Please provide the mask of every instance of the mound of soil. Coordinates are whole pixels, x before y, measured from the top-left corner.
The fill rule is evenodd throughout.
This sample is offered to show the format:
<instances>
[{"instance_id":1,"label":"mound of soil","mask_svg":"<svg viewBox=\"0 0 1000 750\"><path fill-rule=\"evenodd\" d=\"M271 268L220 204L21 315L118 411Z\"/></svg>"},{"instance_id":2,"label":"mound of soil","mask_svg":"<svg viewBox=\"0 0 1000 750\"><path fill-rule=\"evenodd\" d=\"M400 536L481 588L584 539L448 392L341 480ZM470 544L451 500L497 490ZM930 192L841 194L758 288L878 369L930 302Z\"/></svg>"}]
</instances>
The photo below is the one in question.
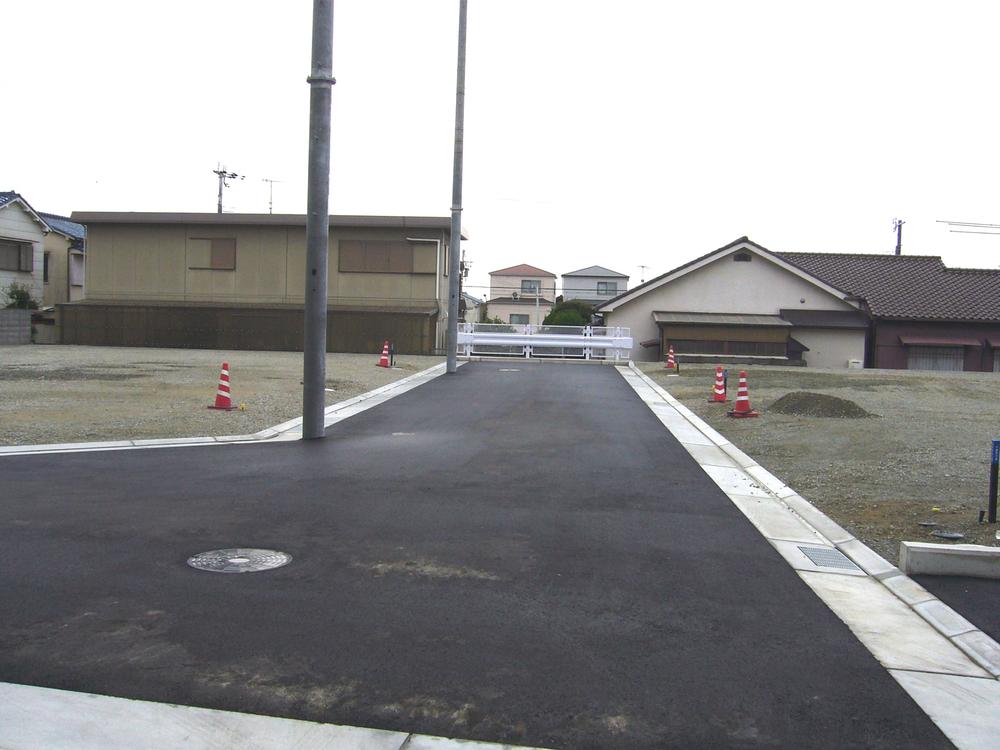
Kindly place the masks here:
<instances>
[{"instance_id":1,"label":"mound of soil","mask_svg":"<svg viewBox=\"0 0 1000 750\"><path fill-rule=\"evenodd\" d=\"M769 406L768 410L785 414L816 417L846 418L850 419L865 418L877 416L868 412L852 401L832 396L816 393L798 391L786 394Z\"/></svg>"}]
</instances>

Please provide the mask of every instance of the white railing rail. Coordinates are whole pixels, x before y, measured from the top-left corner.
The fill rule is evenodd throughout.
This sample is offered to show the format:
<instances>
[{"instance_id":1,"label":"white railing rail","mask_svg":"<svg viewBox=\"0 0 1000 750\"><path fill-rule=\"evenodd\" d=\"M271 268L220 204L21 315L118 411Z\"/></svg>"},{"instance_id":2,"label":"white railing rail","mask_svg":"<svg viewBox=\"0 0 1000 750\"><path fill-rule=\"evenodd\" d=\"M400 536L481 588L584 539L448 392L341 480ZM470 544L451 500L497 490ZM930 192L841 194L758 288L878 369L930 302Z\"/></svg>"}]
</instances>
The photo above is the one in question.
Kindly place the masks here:
<instances>
[{"instance_id":1,"label":"white railing rail","mask_svg":"<svg viewBox=\"0 0 1000 750\"><path fill-rule=\"evenodd\" d=\"M554 326L522 324L502 324L460 323L457 341L460 355L467 357L478 355L612 360L617 361L629 359L632 346L631 329L618 327L578 326Z\"/></svg>"}]
</instances>

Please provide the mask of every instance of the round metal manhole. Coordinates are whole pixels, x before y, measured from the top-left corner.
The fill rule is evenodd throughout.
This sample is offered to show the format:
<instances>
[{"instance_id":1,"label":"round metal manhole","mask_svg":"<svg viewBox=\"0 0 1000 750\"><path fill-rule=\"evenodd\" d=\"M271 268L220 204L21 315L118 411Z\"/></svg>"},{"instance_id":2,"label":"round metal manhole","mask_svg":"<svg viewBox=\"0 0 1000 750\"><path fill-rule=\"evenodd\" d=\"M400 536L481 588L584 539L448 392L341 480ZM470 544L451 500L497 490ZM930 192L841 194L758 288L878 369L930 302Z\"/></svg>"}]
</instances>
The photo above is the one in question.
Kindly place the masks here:
<instances>
[{"instance_id":1,"label":"round metal manhole","mask_svg":"<svg viewBox=\"0 0 1000 750\"><path fill-rule=\"evenodd\" d=\"M231 548L209 551L200 553L188 559L186 564L197 569L211 572L228 573L239 573L264 571L280 567L289 563L292 559L291 555L275 550L247 548Z\"/></svg>"}]
</instances>

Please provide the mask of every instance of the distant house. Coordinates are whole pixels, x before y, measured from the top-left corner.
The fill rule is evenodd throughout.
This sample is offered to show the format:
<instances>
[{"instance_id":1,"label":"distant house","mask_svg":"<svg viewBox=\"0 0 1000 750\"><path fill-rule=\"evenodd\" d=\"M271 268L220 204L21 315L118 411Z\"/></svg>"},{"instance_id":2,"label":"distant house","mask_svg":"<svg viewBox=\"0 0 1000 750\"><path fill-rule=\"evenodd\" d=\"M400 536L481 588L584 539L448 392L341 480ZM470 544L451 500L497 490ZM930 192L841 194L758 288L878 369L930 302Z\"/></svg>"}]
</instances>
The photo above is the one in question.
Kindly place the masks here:
<instances>
[{"instance_id":1,"label":"distant house","mask_svg":"<svg viewBox=\"0 0 1000 750\"><path fill-rule=\"evenodd\" d=\"M462 296L460 301L459 318L461 322L475 323L480 321L481 308L484 301L463 291Z\"/></svg>"},{"instance_id":2,"label":"distant house","mask_svg":"<svg viewBox=\"0 0 1000 750\"><path fill-rule=\"evenodd\" d=\"M607 325L628 327L635 344L631 357L638 360L662 359L671 345L683 361L789 363L825 367L847 367L854 361L859 367L864 360L869 319L861 298L811 274L789 260L744 237L638 286L597 307Z\"/></svg>"},{"instance_id":3,"label":"distant house","mask_svg":"<svg viewBox=\"0 0 1000 750\"><path fill-rule=\"evenodd\" d=\"M1000 270L947 268L939 256L923 256L784 252L777 255L812 275L860 299L871 320L866 353L867 366L878 368L1000 372Z\"/></svg>"},{"instance_id":4,"label":"distant house","mask_svg":"<svg viewBox=\"0 0 1000 750\"><path fill-rule=\"evenodd\" d=\"M490 296L487 302L487 316L499 318L505 323L540 325L554 305L556 275L528 264L522 264L490 272Z\"/></svg>"},{"instance_id":5,"label":"distant house","mask_svg":"<svg viewBox=\"0 0 1000 750\"><path fill-rule=\"evenodd\" d=\"M236 349L301 350L303 343L303 307L306 280L305 215L188 213L105 213L75 212L71 220L87 227L86 299L60 305L61 343ZM387 338L399 352L429 354L444 349L448 309L450 219L446 217L330 216L327 350L334 351L378 352Z\"/></svg>"},{"instance_id":6,"label":"distant house","mask_svg":"<svg viewBox=\"0 0 1000 750\"><path fill-rule=\"evenodd\" d=\"M627 291L629 276L597 265L562 274L562 295L565 301L578 300L595 306L607 301Z\"/></svg>"},{"instance_id":7,"label":"distant house","mask_svg":"<svg viewBox=\"0 0 1000 750\"><path fill-rule=\"evenodd\" d=\"M43 282L41 273L35 273L43 267L45 237L52 230L39 213L34 210L22 196L14 191L0 192L0 303L7 301L3 293L13 284L26 286L35 300L41 303L43 296Z\"/></svg>"},{"instance_id":8,"label":"distant house","mask_svg":"<svg viewBox=\"0 0 1000 750\"><path fill-rule=\"evenodd\" d=\"M52 231L45 237L42 270L43 291L42 296L42 306L47 307L66 302L77 301L83 298L84 292L86 237L86 227L66 217L47 213L40 214Z\"/></svg>"}]
</instances>

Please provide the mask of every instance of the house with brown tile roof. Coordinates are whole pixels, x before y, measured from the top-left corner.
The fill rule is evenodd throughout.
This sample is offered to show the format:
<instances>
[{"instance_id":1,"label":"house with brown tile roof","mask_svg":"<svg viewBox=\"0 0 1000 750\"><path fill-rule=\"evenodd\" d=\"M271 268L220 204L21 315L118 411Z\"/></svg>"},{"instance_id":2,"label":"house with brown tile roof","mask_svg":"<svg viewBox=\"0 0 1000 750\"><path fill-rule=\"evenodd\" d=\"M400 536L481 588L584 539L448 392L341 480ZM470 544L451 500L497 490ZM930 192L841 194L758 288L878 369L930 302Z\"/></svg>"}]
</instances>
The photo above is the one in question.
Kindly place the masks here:
<instances>
[{"instance_id":1,"label":"house with brown tile roof","mask_svg":"<svg viewBox=\"0 0 1000 750\"><path fill-rule=\"evenodd\" d=\"M842 289L861 299L871 319L867 356L868 366L895 369L928 369L970 371L1000 371L1000 270L948 268L939 256L924 256L782 252L779 256L814 276Z\"/></svg>"},{"instance_id":2,"label":"house with brown tile roof","mask_svg":"<svg viewBox=\"0 0 1000 750\"><path fill-rule=\"evenodd\" d=\"M843 367L863 361L867 367L983 371L1000 371L1000 270L947 268L940 257L793 252L772 252L745 237L663 274L598 307L608 325L629 326L638 344L632 355L638 359L660 358L670 345L683 361L756 361L778 363L803 362L812 366Z\"/></svg>"}]
</instances>

